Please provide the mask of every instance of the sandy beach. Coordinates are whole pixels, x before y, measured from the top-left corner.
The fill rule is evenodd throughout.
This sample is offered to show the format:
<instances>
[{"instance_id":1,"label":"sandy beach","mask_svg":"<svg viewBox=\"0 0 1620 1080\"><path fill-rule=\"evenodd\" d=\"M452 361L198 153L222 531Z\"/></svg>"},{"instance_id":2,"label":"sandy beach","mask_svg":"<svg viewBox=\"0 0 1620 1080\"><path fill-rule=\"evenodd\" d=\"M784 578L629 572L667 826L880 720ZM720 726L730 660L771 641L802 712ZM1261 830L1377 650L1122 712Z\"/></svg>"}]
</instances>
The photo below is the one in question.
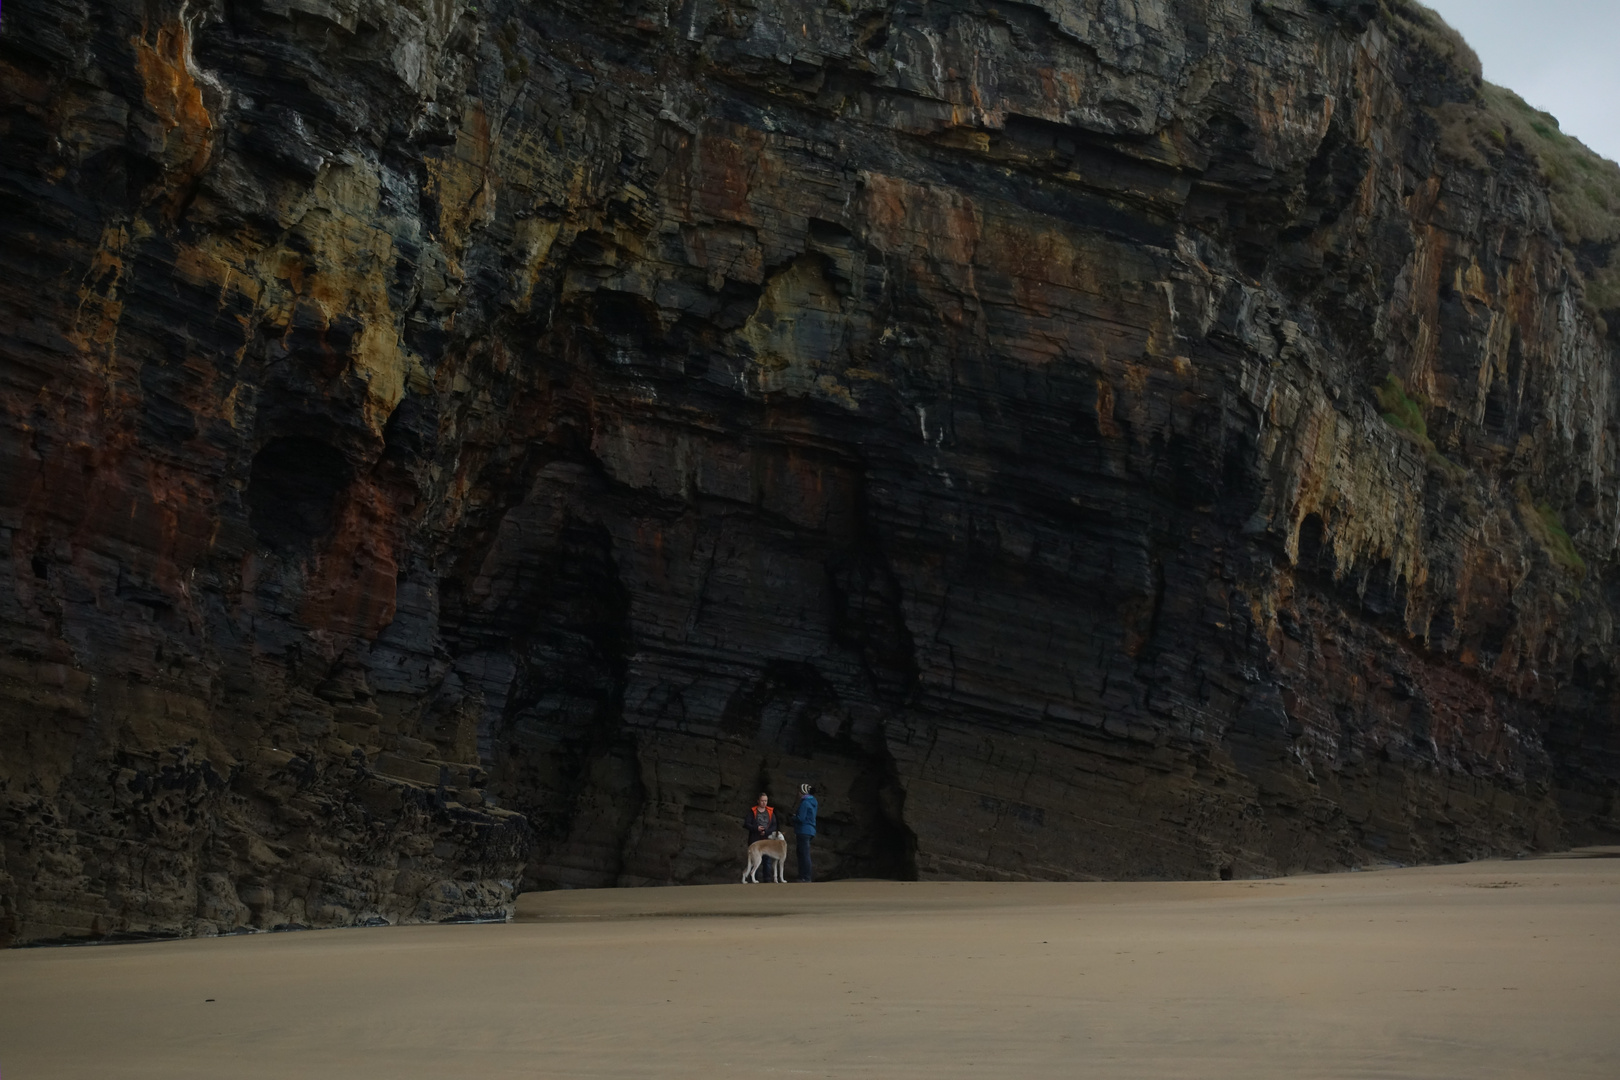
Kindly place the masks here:
<instances>
[{"instance_id":1,"label":"sandy beach","mask_svg":"<svg viewBox=\"0 0 1620 1080\"><path fill-rule=\"evenodd\" d=\"M0 954L0 1073L10 1080L105 1077L373 1080L464 1075L482 1078L832 1076L912 1077L1601 1078L1620 1076L1620 861L1609 851L1570 857L1256 881L1131 884L843 883L566 892L525 895L515 923L293 933L153 944L23 950Z\"/></svg>"}]
</instances>

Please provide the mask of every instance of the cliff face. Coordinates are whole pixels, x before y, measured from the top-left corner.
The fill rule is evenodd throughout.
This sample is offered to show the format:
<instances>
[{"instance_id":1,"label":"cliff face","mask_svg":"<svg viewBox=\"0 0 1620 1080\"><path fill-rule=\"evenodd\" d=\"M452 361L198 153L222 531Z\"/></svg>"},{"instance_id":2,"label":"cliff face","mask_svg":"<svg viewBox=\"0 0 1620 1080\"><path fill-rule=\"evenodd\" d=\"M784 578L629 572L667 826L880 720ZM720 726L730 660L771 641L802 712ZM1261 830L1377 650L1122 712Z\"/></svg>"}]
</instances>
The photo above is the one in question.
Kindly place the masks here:
<instances>
[{"instance_id":1,"label":"cliff face","mask_svg":"<svg viewBox=\"0 0 1620 1080\"><path fill-rule=\"evenodd\" d=\"M5 13L0 62L0 934L15 941L500 915L521 887L720 881L740 872L740 810L762 786L783 800L803 780L823 787L822 865L832 875L1042 877L1246 874L1511 852L1620 832L1613 616L1620 602L1616 350L1600 312L1620 219L1603 205L1574 226L1545 157L1424 11L1352 0L627 0L611 12L581 1L43 0Z\"/></svg>"}]
</instances>

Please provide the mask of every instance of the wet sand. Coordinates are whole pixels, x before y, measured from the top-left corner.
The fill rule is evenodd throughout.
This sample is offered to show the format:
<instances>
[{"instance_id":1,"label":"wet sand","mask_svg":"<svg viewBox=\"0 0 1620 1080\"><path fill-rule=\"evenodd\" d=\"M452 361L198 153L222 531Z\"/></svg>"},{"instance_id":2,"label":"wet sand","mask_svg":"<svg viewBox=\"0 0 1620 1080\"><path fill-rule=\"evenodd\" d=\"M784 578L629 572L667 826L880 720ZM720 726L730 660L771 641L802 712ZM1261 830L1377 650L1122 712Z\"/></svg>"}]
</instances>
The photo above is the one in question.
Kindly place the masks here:
<instances>
[{"instance_id":1,"label":"wet sand","mask_svg":"<svg viewBox=\"0 0 1620 1080\"><path fill-rule=\"evenodd\" d=\"M618 890L526 895L514 924L383 928L87 948L18 950L0 954L0 1073L10 1080L111 1078L389 1080L422 1077L729 1077L762 1076L1196 1078L1603 1078L1620 1077L1620 858L1594 857L1499 862L1251 882L1122 884L843 883Z\"/></svg>"}]
</instances>

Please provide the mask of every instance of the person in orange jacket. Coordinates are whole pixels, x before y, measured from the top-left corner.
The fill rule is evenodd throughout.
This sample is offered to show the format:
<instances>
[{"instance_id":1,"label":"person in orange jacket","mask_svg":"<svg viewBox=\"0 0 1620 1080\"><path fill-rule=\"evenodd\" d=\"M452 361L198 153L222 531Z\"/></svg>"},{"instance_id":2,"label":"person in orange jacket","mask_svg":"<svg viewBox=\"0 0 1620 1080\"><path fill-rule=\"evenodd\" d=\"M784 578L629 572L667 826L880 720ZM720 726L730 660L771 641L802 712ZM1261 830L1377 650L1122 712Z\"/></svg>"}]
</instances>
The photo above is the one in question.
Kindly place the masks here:
<instances>
[{"instance_id":1,"label":"person in orange jacket","mask_svg":"<svg viewBox=\"0 0 1620 1080\"><path fill-rule=\"evenodd\" d=\"M769 838L776 829L774 810L769 804L769 799L767 793L760 793L756 804L749 807L745 815L744 824L748 831L748 844L758 841ZM775 861L767 855L762 861L760 873L766 880L770 880Z\"/></svg>"}]
</instances>

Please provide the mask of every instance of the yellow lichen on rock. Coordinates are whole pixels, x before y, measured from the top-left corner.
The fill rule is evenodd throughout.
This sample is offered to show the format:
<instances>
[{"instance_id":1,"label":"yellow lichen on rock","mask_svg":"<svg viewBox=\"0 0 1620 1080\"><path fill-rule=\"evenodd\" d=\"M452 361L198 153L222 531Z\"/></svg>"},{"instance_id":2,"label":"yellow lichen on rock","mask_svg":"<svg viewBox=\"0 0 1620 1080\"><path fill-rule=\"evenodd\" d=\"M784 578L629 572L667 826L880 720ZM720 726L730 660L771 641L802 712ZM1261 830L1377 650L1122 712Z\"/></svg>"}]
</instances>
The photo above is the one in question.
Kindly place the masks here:
<instances>
[{"instance_id":1,"label":"yellow lichen on rock","mask_svg":"<svg viewBox=\"0 0 1620 1080\"><path fill-rule=\"evenodd\" d=\"M802 257L770 279L755 311L739 333L754 353L758 389L762 392L784 392L794 396L812 392L829 365L836 362L843 344L844 326L836 290L827 279L818 257Z\"/></svg>"}]
</instances>

